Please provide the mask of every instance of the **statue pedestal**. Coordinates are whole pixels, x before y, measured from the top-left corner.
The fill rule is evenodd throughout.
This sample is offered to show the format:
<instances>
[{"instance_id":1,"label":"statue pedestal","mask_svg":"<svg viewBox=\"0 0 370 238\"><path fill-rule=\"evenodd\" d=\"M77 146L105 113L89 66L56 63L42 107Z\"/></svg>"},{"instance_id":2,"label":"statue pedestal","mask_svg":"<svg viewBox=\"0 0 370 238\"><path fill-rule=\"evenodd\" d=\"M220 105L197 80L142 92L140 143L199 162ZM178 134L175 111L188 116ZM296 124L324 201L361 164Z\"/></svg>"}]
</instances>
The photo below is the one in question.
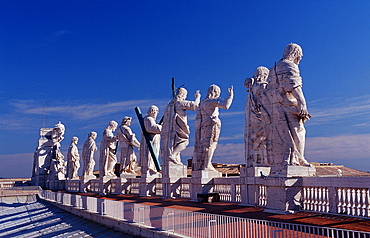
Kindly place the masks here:
<instances>
[{"instance_id":1,"label":"statue pedestal","mask_svg":"<svg viewBox=\"0 0 370 238\"><path fill-rule=\"evenodd\" d=\"M120 176L120 193L123 194L129 194L130 192L130 186L132 183L130 182L129 184L128 180L131 179L136 178L136 174L125 174L123 172Z\"/></svg>"},{"instance_id":2,"label":"statue pedestal","mask_svg":"<svg viewBox=\"0 0 370 238\"><path fill-rule=\"evenodd\" d=\"M100 178L100 189L99 193L105 195L110 193L111 181L109 180L113 179L117 179L117 177L115 176L102 176L104 177Z\"/></svg>"},{"instance_id":3,"label":"statue pedestal","mask_svg":"<svg viewBox=\"0 0 370 238\"><path fill-rule=\"evenodd\" d=\"M180 195L181 178L187 177L187 166L186 166L182 164L174 164L170 163L167 165L163 165L163 177L162 181L163 187L163 198L175 198L180 197L181 193Z\"/></svg>"},{"instance_id":4,"label":"statue pedestal","mask_svg":"<svg viewBox=\"0 0 370 238\"><path fill-rule=\"evenodd\" d=\"M267 167L253 167L247 168L247 204L261 206L265 207L265 212L269 212L281 214L292 213L301 209L301 198L303 190L303 177L315 176L317 170L313 167L307 166L271 166L271 168Z\"/></svg>"},{"instance_id":5,"label":"statue pedestal","mask_svg":"<svg viewBox=\"0 0 370 238\"><path fill-rule=\"evenodd\" d=\"M162 174L158 172L153 174L149 171L145 172L147 173L142 173L141 178L139 182L139 194L140 196L144 196L146 197L151 196L155 194L155 181L157 178L161 178L163 176L161 176Z\"/></svg>"},{"instance_id":6,"label":"statue pedestal","mask_svg":"<svg viewBox=\"0 0 370 238\"><path fill-rule=\"evenodd\" d=\"M89 192L91 191L90 186L90 180L95 179L96 179L96 176L94 175L86 175L88 176L83 176L80 184L80 191L83 192Z\"/></svg>"},{"instance_id":7,"label":"statue pedestal","mask_svg":"<svg viewBox=\"0 0 370 238\"><path fill-rule=\"evenodd\" d=\"M250 167L246 168L246 176L249 177L261 177L268 176L270 175L271 167L267 166L258 166L254 167Z\"/></svg>"},{"instance_id":8,"label":"statue pedestal","mask_svg":"<svg viewBox=\"0 0 370 238\"><path fill-rule=\"evenodd\" d=\"M196 196L200 193L204 194L213 192L214 184L213 178L215 178L222 177L222 173L214 170L201 170L197 171L192 171L192 175L191 182L192 186L191 187L191 197L192 201L198 201L198 196Z\"/></svg>"},{"instance_id":9,"label":"statue pedestal","mask_svg":"<svg viewBox=\"0 0 370 238\"><path fill-rule=\"evenodd\" d=\"M316 170L314 166L300 166L287 165L283 166L271 166L270 176L275 177L284 177L288 178L295 177L307 177L316 176Z\"/></svg>"}]
</instances>

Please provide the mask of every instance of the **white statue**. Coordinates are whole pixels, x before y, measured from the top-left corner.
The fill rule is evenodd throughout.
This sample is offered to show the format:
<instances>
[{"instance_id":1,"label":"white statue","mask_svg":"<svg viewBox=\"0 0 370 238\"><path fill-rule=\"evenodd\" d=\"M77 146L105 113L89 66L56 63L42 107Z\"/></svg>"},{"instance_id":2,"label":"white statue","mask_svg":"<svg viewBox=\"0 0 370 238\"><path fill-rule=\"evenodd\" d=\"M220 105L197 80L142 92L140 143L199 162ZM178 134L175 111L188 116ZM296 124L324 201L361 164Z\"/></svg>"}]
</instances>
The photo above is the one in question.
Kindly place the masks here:
<instances>
[{"instance_id":1,"label":"white statue","mask_svg":"<svg viewBox=\"0 0 370 238\"><path fill-rule=\"evenodd\" d=\"M84 162L83 175L84 178L90 178L94 179L97 177L93 174L94 166L95 166L94 155L98 148L97 148L95 140L97 136L97 132L90 132L87 139L84 143L83 147L82 156Z\"/></svg>"},{"instance_id":2,"label":"white statue","mask_svg":"<svg viewBox=\"0 0 370 238\"><path fill-rule=\"evenodd\" d=\"M121 155L120 153L120 174L131 174L136 175L136 174L135 170L137 166L136 164L137 158L133 147L139 148L140 147L140 143L136 138L135 134L134 134L129 126L131 125L132 117L127 117L127 116L123 118L121 125L118 129L117 132L117 136L119 143Z\"/></svg>"},{"instance_id":3,"label":"white statue","mask_svg":"<svg viewBox=\"0 0 370 238\"><path fill-rule=\"evenodd\" d=\"M52 180L61 180L65 179L65 175L66 173L65 169L66 163L64 160L64 157L60 150L61 144L60 146L60 142L65 138L63 136L65 132L65 126L60 122L58 122L52 132L51 139L53 143L53 146L51 152L50 150L51 155L48 157L52 160L48 160L50 164L49 165L49 179Z\"/></svg>"},{"instance_id":4,"label":"white statue","mask_svg":"<svg viewBox=\"0 0 370 238\"><path fill-rule=\"evenodd\" d=\"M266 141L268 134L268 126L270 123L270 117L266 107L270 104L266 95L265 90L268 83L266 81L269 74L268 68L261 66L255 70L253 78L247 78L244 83L244 85L248 90L248 96L246 102L245 138L245 150L248 167L255 165L269 165L268 160L266 146Z\"/></svg>"},{"instance_id":5,"label":"white statue","mask_svg":"<svg viewBox=\"0 0 370 238\"><path fill-rule=\"evenodd\" d=\"M159 155L160 145L160 134L162 130L162 126L156 123L156 118L158 114L159 110L157 106L152 105L148 110L147 115L143 118L145 129L149 135L154 148L154 150L157 156ZM139 163L141 167L141 173L144 174L148 171L152 174L158 173L157 172L152 156L149 151L149 149L143 134L142 134L140 144L140 159Z\"/></svg>"},{"instance_id":6,"label":"white statue","mask_svg":"<svg viewBox=\"0 0 370 238\"><path fill-rule=\"evenodd\" d=\"M67 154L67 178L72 179L79 179L78 172L79 167L80 169L80 159L78 151L78 147L76 146L78 142L78 137L73 137Z\"/></svg>"},{"instance_id":7,"label":"white statue","mask_svg":"<svg viewBox=\"0 0 370 238\"><path fill-rule=\"evenodd\" d=\"M112 133L116 130L118 123L114 121L110 121L109 125L108 125L103 133L101 142L100 146L99 175L101 179L105 176L110 176L115 178L116 177L114 173L114 167L117 162L116 153L115 155L116 150L116 146L114 142L117 141L117 137Z\"/></svg>"},{"instance_id":8,"label":"white statue","mask_svg":"<svg viewBox=\"0 0 370 238\"><path fill-rule=\"evenodd\" d=\"M233 98L233 85L228 90L229 96L225 99L220 98L221 90L217 85L211 85L208 90L206 98L201 102L199 107L197 113L195 121L195 141L193 159L193 170L208 170L215 171L211 161L218 142L221 126L221 121L219 118L219 108L228 109L231 105Z\"/></svg>"},{"instance_id":9,"label":"white statue","mask_svg":"<svg viewBox=\"0 0 370 238\"><path fill-rule=\"evenodd\" d=\"M291 43L286 46L282 59L276 65L270 69L269 76L269 83L266 89L272 103L270 115L272 119L271 136L270 140L271 148L268 148L268 152L271 162L275 165L300 165L309 166L309 164L304 158L305 136L304 122L311 117L307 110L306 101L302 89L302 80L298 66L303 55L301 47L297 44Z\"/></svg>"},{"instance_id":10,"label":"white statue","mask_svg":"<svg viewBox=\"0 0 370 238\"><path fill-rule=\"evenodd\" d=\"M189 143L189 136L190 132L187 120L186 110L191 110L193 111L198 108L200 101L201 96L198 89L194 96L196 101L189 101L185 100L187 96L187 90L184 88L178 88L175 93L175 96L167 106L165 111L164 116L162 131L162 138L161 155L165 163L169 163L178 164L182 165L180 154L186 147Z\"/></svg>"}]
</instances>

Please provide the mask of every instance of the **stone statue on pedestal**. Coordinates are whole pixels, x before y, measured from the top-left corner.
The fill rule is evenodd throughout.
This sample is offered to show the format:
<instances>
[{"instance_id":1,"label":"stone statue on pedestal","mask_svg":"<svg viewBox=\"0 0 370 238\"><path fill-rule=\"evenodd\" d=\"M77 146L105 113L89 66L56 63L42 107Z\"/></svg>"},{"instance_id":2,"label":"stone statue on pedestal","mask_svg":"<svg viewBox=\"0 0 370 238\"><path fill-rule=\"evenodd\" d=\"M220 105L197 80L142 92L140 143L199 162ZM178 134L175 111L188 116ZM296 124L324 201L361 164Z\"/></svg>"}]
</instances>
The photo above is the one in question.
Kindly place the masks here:
<instances>
[{"instance_id":1,"label":"stone statue on pedestal","mask_svg":"<svg viewBox=\"0 0 370 238\"><path fill-rule=\"evenodd\" d=\"M271 68L269 74L269 83L266 90L272 104L270 113L272 120L271 136L270 140L272 145L268 152L270 157L270 161L275 165L298 165L309 166L309 164L304 158L305 136L304 122L311 117L307 110L306 101L302 89L302 80L298 66L302 58L303 54L302 48L298 44L291 43L286 46L282 59Z\"/></svg>"},{"instance_id":2,"label":"stone statue on pedestal","mask_svg":"<svg viewBox=\"0 0 370 238\"><path fill-rule=\"evenodd\" d=\"M95 163L94 158L94 154L97 150L99 148L97 148L95 140L97 136L97 132L90 132L87 139L84 144L83 147L82 156L84 163L83 174L83 178L86 179L95 179L96 177L93 173Z\"/></svg>"},{"instance_id":3,"label":"stone statue on pedestal","mask_svg":"<svg viewBox=\"0 0 370 238\"><path fill-rule=\"evenodd\" d=\"M161 150L161 156L163 160L164 164L174 164L183 165L181 161L180 153L184 150L189 143L189 137L190 131L189 127L187 123L187 119L186 110L191 110L193 111L198 108L200 101L201 96L198 89L195 94L195 101L189 101L185 100L187 96L187 90L184 88L178 88L175 92L174 98L170 101L166 108L164 115L162 131Z\"/></svg>"},{"instance_id":4,"label":"stone statue on pedestal","mask_svg":"<svg viewBox=\"0 0 370 238\"><path fill-rule=\"evenodd\" d=\"M61 153L60 148L61 147L60 143L64 138L63 136L65 132L65 126L60 122L59 122L52 131L51 138L51 140L53 144L48 161L50 161L49 163L49 174L48 179L51 180L64 180L65 178L66 173L65 169L66 163L64 160L64 155Z\"/></svg>"},{"instance_id":5,"label":"stone statue on pedestal","mask_svg":"<svg viewBox=\"0 0 370 238\"><path fill-rule=\"evenodd\" d=\"M143 118L145 130L149 135L151 143L152 142L156 155L160 154L159 153L160 147L160 135L162 130L162 126L156 123L156 120L159 110L157 106L152 105L148 110L147 115ZM141 172L142 176L148 172L151 174L156 174L157 172L154 162L149 150L148 145L142 133L140 144L140 159L139 163L141 167Z\"/></svg>"},{"instance_id":6,"label":"stone statue on pedestal","mask_svg":"<svg viewBox=\"0 0 370 238\"><path fill-rule=\"evenodd\" d=\"M137 158L133 147L140 148L140 143L136 138L135 134L134 134L129 126L131 125L132 117L127 117L127 116L123 118L121 125L118 129L117 132L117 137L119 142L120 150L120 171L121 177L125 175L133 175L137 176L135 170L137 166L136 161L137 163Z\"/></svg>"},{"instance_id":7,"label":"stone statue on pedestal","mask_svg":"<svg viewBox=\"0 0 370 238\"><path fill-rule=\"evenodd\" d=\"M216 171L212 164L212 158L218 142L221 126L221 121L219 118L219 108L228 109L231 105L233 98L233 87L231 86L228 90L229 96L225 99L220 98L221 90L217 85L211 85L208 90L206 98L201 102L199 107L197 113L195 121L195 141L193 159L193 170L195 171L199 170Z\"/></svg>"},{"instance_id":8,"label":"stone statue on pedestal","mask_svg":"<svg viewBox=\"0 0 370 238\"><path fill-rule=\"evenodd\" d=\"M247 167L258 167L256 171L248 170L256 176L271 174L290 177L295 176L311 176L315 174L315 169L304 159L305 135L304 123L311 117L307 110L306 101L302 89L302 80L298 66L302 58L303 54L301 47L292 43L286 46L282 59L273 66L269 71L263 67L257 68L254 77L245 81L245 85L249 90L246 106L245 143L245 148ZM267 73L269 79L266 81Z\"/></svg>"},{"instance_id":9,"label":"stone statue on pedestal","mask_svg":"<svg viewBox=\"0 0 370 238\"><path fill-rule=\"evenodd\" d=\"M104 176L107 176L112 178L116 178L115 174L114 173L114 167L117 162L116 153L115 155L116 150L116 146L114 142L117 142L117 137L112 133L116 130L118 123L115 121L110 121L109 125L108 125L103 133L102 138L102 140L100 146L100 151L99 170L99 174L100 178L104 178Z\"/></svg>"},{"instance_id":10,"label":"stone statue on pedestal","mask_svg":"<svg viewBox=\"0 0 370 238\"><path fill-rule=\"evenodd\" d=\"M268 129L267 125L269 125L271 121L266 107L270 104L266 94L267 78L269 74L269 70L265 67L261 66L255 70L253 78L247 78L244 83L244 85L248 90L248 96L246 102L245 134L244 141L245 139L245 150L247 161L247 167L258 165L267 165L269 164L267 155L266 144Z\"/></svg>"},{"instance_id":11,"label":"stone statue on pedestal","mask_svg":"<svg viewBox=\"0 0 370 238\"><path fill-rule=\"evenodd\" d=\"M67 154L67 178L70 179L79 179L78 172L79 167L80 169L80 159L78 151L77 142L78 144L78 139L77 137L73 137Z\"/></svg>"}]
</instances>

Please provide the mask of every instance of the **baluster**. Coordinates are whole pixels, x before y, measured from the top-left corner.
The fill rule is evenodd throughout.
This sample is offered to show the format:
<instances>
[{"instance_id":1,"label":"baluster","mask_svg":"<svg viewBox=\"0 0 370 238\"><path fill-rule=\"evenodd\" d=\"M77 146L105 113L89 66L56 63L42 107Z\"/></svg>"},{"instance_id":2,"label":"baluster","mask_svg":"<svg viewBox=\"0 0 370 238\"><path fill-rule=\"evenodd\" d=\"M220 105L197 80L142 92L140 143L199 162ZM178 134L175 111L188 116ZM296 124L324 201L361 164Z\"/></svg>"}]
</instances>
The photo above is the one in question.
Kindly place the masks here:
<instances>
[{"instance_id":1,"label":"baluster","mask_svg":"<svg viewBox=\"0 0 370 238\"><path fill-rule=\"evenodd\" d=\"M329 194L329 189L326 187L324 191L325 197L325 205L324 212L327 212L325 213L329 212L330 205Z\"/></svg>"},{"instance_id":2,"label":"baluster","mask_svg":"<svg viewBox=\"0 0 370 238\"><path fill-rule=\"evenodd\" d=\"M358 216L362 216L362 206L361 191L363 189L358 189L360 188L356 189L356 199L357 203L356 210L356 215Z\"/></svg>"},{"instance_id":3,"label":"baluster","mask_svg":"<svg viewBox=\"0 0 370 238\"><path fill-rule=\"evenodd\" d=\"M337 188L338 201L337 202L337 210L339 211L336 211L340 214L343 213L343 199L342 188Z\"/></svg>"},{"instance_id":4,"label":"baluster","mask_svg":"<svg viewBox=\"0 0 370 238\"><path fill-rule=\"evenodd\" d=\"M351 190L352 189L348 188L344 190L346 190L346 203L347 205L346 210L346 214L351 215L351 209L352 205L351 196Z\"/></svg>"},{"instance_id":5,"label":"baluster","mask_svg":"<svg viewBox=\"0 0 370 238\"><path fill-rule=\"evenodd\" d=\"M351 203L352 201L351 208L351 215L356 215L356 204L357 206L356 201L356 190L357 189L353 188L351 190Z\"/></svg>"},{"instance_id":6,"label":"baluster","mask_svg":"<svg viewBox=\"0 0 370 238\"><path fill-rule=\"evenodd\" d=\"M313 211L314 209L314 189L312 186L310 189L310 209L309 210Z\"/></svg>"},{"instance_id":7,"label":"baluster","mask_svg":"<svg viewBox=\"0 0 370 238\"><path fill-rule=\"evenodd\" d=\"M318 189L317 187L318 199L318 211L321 212L322 212L322 189L320 186Z\"/></svg>"},{"instance_id":8,"label":"baluster","mask_svg":"<svg viewBox=\"0 0 370 238\"><path fill-rule=\"evenodd\" d=\"M303 189L303 210L307 210L307 189L305 186Z\"/></svg>"}]
</instances>

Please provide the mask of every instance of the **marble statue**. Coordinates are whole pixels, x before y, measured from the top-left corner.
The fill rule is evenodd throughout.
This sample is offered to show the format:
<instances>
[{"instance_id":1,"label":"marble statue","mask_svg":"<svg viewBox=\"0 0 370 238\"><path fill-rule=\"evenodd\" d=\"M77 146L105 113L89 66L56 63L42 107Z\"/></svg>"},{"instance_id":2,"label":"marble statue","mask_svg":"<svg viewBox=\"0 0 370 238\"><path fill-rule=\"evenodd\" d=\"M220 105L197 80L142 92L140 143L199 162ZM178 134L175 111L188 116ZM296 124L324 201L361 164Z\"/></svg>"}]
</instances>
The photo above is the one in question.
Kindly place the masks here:
<instances>
[{"instance_id":1,"label":"marble statue","mask_svg":"<svg viewBox=\"0 0 370 238\"><path fill-rule=\"evenodd\" d=\"M221 126L221 121L219 118L219 108L225 109L229 109L233 100L233 85L228 90L229 96L225 99L220 98L221 92L220 88L216 85L211 85L208 90L207 96L200 104L197 113L195 121L195 141L193 159L193 170L203 170L216 171L212 165L212 158L218 142Z\"/></svg>"},{"instance_id":2,"label":"marble statue","mask_svg":"<svg viewBox=\"0 0 370 238\"><path fill-rule=\"evenodd\" d=\"M306 101L302 89L302 80L298 66L302 58L303 54L302 48L297 44L292 43L287 45L284 51L282 59L278 62L270 70L268 84L266 90L271 102L271 110L270 114L272 119L271 135L269 141L271 148L268 148L268 154L273 165L293 165L310 166L304 157L305 139L305 133L304 122L311 117L307 110Z\"/></svg>"},{"instance_id":3,"label":"marble statue","mask_svg":"<svg viewBox=\"0 0 370 238\"><path fill-rule=\"evenodd\" d=\"M50 150L51 156L48 158L51 158L50 163L47 167L49 168L49 180L64 180L65 178L66 172L66 168L65 170L66 163L64 160L64 156L61 152L60 149L61 145L60 142L64 139L65 127L61 122L58 122L52 131L51 138L51 140L53 144L51 151Z\"/></svg>"},{"instance_id":4,"label":"marble statue","mask_svg":"<svg viewBox=\"0 0 370 238\"><path fill-rule=\"evenodd\" d=\"M148 133L150 137L152 143L154 147L154 150L157 155L159 154L160 146L160 136L162 129L162 125L156 123L156 118L158 114L159 110L157 106L152 105L147 112L148 115L143 118L145 129ZM157 172L153 159L149 151L149 149L145 139L142 134L140 144L140 159L139 163L141 167L141 171L142 175L148 172L151 174L156 174Z\"/></svg>"},{"instance_id":5,"label":"marble statue","mask_svg":"<svg viewBox=\"0 0 370 238\"><path fill-rule=\"evenodd\" d=\"M102 177L107 176L114 178L116 178L115 174L114 173L114 167L117 162L116 153L115 155L116 150L116 146L114 142L117 142L117 137L112 133L116 130L118 123L115 121L110 121L109 125L108 125L103 133L101 142L100 147L99 173L100 178L104 178Z\"/></svg>"},{"instance_id":6,"label":"marble statue","mask_svg":"<svg viewBox=\"0 0 370 238\"><path fill-rule=\"evenodd\" d=\"M87 139L84 143L83 147L82 156L84 162L83 173L83 178L86 179L94 179L97 177L93 174L94 166L95 166L94 155L98 148L97 148L95 140L97 136L97 132L90 132Z\"/></svg>"},{"instance_id":7,"label":"marble statue","mask_svg":"<svg viewBox=\"0 0 370 238\"><path fill-rule=\"evenodd\" d=\"M187 90L184 88L178 88L175 92L175 96L169 103L166 108L164 115L162 131L161 150L161 156L164 162L165 163L178 164L182 165L180 154L186 147L189 143L189 136L190 132L187 120L186 110L191 110L193 111L198 108L200 101L201 96L198 89L194 95L195 99L194 101L189 101L185 100L187 96Z\"/></svg>"},{"instance_id":8,"label":"marble statue","mask_svg":"<svg viewBox=\"0 0 370 238\"><path fill-rule=\"evenodd\" d=\"M80 159L78 151L77 142L78 144L78 137L73 137L67 154L67 178L70 179L79 179L78 172L79 167L80 169Z\"/></svg>"},{"instance_id":9,"label":"marble statue","mask_svg":"<svg viewBox=\"0 0 370 238\"><path fill-rule=\"evenodd\" d=\"M245 150L247 161L247 167L258 165L267 165L269 164L267 155L266 142L268 134L268 125L271 123L267 107L269 104L268 98L266 94L267 78L269 74L269 69L265 67L261 66L255 70L253 78L247 78L244 83L244 85L248 90L248 96L246 102L245 134Z\"/></svg>"},{"instance_id":10,"label":"marble statue","mask_svg":"<svg viewBox=\"0 0 370 238\"><path fill-rule=\"evenodd\" d=\"M123 118L121 125L118 129L117 132L117 136L120 148L120 172L121 176L125 174L136 175L136 174L135 170L137 166L136 164L137 158L133 147L140 148L140 143L136 138L135 134L134 134L129 126L131 125L132 117L127 116Z\"/></svg>"}]
</instances>

